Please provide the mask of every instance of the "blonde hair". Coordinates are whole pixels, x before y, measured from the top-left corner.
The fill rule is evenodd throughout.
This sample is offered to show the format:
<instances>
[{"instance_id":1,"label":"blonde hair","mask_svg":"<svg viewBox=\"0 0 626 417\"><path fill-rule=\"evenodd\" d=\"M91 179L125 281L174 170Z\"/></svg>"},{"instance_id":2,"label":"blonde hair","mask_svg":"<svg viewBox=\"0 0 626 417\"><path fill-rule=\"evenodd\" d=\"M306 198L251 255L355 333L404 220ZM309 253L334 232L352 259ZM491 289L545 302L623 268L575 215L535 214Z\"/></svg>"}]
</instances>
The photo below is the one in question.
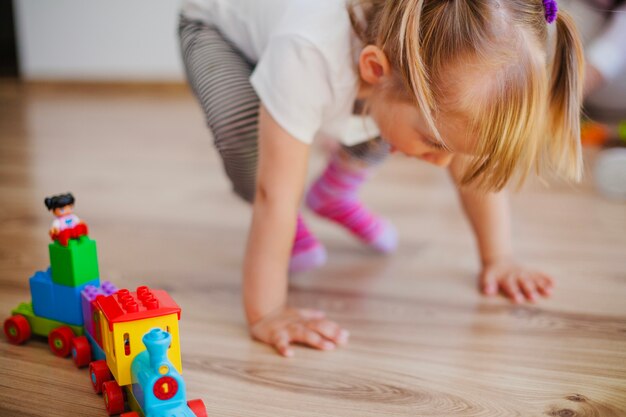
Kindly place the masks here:
<instances>
[{"instance_id":1,"label":"blonde hair","mask_svg":"<svg viewBox=\"0 0 626 417\"><path fill-rule=\"evenodd\" d=\"M403 95L418 107L436 138L445 145L436 127L436 119L443 109L460 111L468 121L468 132L478 139L474 156L464 172L462 184L473 184L485 190L501 190L514 175L520 186L532 169L541 175L547 167L566 179L579 181L582 173L579 119L582 95L583 59L582 47L575 25L567 13L560 11L556 21L556 38L550 73L546 63L549 45L548 26L542 0L353 0L348 9L354 29L364 43L379 46L387 56L392 69L390 82L381 87L396 95ZM485 90L479 99L476 94L463 97L455 94L451 86L459 81L450 79L450 74L458 74L464 69L482 70L489 78L485 88L464 84L469 91Z\"/></svg>"}]
</instances>

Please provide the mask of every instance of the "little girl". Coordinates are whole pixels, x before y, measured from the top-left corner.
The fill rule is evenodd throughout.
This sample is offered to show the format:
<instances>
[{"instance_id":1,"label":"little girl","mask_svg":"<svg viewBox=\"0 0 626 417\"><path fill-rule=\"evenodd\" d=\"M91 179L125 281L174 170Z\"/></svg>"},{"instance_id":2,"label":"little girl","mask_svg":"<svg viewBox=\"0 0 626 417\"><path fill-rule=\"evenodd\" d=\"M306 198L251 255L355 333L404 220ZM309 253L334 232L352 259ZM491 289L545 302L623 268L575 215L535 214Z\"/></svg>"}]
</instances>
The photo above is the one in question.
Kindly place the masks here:
<instances>
[{"instance_id":1,"label":"little girl","mask_svg":"<svg viewBox=\"0 0 626 417\"><path fill-rule=\"evenodd\" d=\"M345 228L374 250L385 253L396 249L396 231L388 221L367 210L357 198L357 191L391 149L448 169L457 185L463 206L474 229L481 256L480 288L485 295L502 293L517 303L551 295L553 279L516 263L512 254L507 199L502 189L513 177L519 185L530 171L542 172L544 166L569 179L580 179L579 117L583 59L578 35L567 13L558 13L555 0L268 0L185 0L180 25L181 48L189 82L204 111L235 193L253 204L253 216L243 268L243 296L250 332L255 339L271 345L282 355L293 356L292 342L326 350L347 343L348 332L316 311L287 307L287 273L322 266L327 253L299 215L311 142L320 134L343 143L305 197L307 207ZM548 49L553 37L555 52Z\"/></svg>"}]
</instances>

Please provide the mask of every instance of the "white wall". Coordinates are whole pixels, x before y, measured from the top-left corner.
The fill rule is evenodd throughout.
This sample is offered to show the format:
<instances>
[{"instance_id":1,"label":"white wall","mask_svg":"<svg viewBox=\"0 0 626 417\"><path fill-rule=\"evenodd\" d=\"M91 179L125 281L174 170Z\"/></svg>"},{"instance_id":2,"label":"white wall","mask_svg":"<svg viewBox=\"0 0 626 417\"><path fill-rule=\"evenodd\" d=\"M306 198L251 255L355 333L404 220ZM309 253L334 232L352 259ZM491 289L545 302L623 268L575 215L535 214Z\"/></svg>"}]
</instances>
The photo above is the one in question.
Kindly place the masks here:
<instances>
[{"instance_id":1,"label":"white wall","mask_svg":"<svg viewBox=\"0 0 626 417\"><path fill-rule=\"evenodd\" d=\"M18 0L14 2L18 41L18 50L22 75L27 80L47 79L133 81L179 81L184 79L176 36L179 0ZM626 109L626 75L593 96L591 101L602 107ZM603 21L588 10L576 10L576 3L585 4L575 0L562 0L578 18L583 33L597 30Z\"/></svg>"},{"instance_id":2,"label":"white wall","mask_svg":"<svg viewBox=\"0 0 626 417\"><path fill-rule=\"evenodd\" d=\"M113 80L176 81L184 79L176 36L179 0L19 0L14 2L20 64L22 76L28 80L46 79Z\"/></svg>"}]
</instances>

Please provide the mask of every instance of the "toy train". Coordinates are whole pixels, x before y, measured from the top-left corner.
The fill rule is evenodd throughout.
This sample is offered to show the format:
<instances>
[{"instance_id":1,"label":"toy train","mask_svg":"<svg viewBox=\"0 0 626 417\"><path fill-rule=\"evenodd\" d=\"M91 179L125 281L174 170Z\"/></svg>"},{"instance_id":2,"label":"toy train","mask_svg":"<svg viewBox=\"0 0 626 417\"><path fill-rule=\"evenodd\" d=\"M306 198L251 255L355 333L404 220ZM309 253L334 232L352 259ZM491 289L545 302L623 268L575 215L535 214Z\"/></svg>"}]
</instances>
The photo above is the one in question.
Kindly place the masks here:
<instances>
[{"instance_id":1,"label":"toy train","mask_svg":"<svg viewBox=\"0 0 626 417\"><path fill-rule=\"evenodd\" d=\"M112 295L106 296L98 296L95 301L95 314L100 326L96 338L104 352L105 358L89 363L89 373L95 392L102 392L107 411L110 415L121 413L125 410L125 397L132 412L123 414L122 417L157 416L175 416L180 417L207 416L205 407L202 400L186 401L185 384L180 373L182 369L181 362L178 324L181 310L165 290L152 290L143 285L133 292L123 289Z\"/></svg>"},{"instance_id":2,"label":"toy train","mask_svg":"<svg viewBox=\"0 0 626 417\"><path fill-rule=\"evenodd\" d=\"M87 226L72 213L74 199L70 193L46 199L46 205L57 217L50 232L53 242L49 246L51 268L37 272L30 279L31 303L21 303L4 323L4 333L11 344L25 343L33 334L47 337L50 349L56 355L67 358L71 353L74 363L79 367L89 366L89 376L95 392L103 394L106 410L110 415L123 413L121 417L207 417L207 412L202 400L186 400L185 383L181 375L182 371L178 323L180 319L181 309L166 291L140 287L134 292L124 289L119 290L108 281L100 283L95 241L87 236ZM124 414L126 403L132 411Z\"/></svg>"}]
</instances>

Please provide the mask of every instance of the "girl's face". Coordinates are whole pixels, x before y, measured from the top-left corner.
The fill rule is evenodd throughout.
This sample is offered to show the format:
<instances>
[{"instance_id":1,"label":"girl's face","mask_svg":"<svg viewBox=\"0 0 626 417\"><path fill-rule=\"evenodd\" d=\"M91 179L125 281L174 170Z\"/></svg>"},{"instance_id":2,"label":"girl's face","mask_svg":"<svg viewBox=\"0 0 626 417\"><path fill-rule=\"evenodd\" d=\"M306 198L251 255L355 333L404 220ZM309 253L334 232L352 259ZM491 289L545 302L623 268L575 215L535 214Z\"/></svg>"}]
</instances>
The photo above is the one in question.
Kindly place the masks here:
<instances>
[{"instance_id":1,"label":"girl's face","mask_svg":"<svg viewBox=\"0 0 626 417\"><path fill-rule=\"evenodd\" d=\"M67 215L72 214L73 206L74 205L67 205L62 207L53 209L53 214L57 217L59 217Z\"/></svg>"},{"instance_id":2,"label":"girl's face","mask_svg":"<svg viewBox=\"0 0 626 417\"><path fill-rule=\"evenodd\" d=\"M401 152L407 156L417 158L441 167L447 167L456 153L466 154L470 153L472 142L463 128L463 124L458 118L444 114L438 118L437 127L441 136L447 147L442 146L435 138L421 114L413 104L403 102L386 100L382 102L371 102L371 114L380 129L381 135L391 146L393 151Z\"/></svg>"},{"instance_id":3,"label":"girl's face","mask_svg":"<svg viewBox=\"0 0 626 417\"><path fill-rule=\"evenodd\" d=\"M369 101L369 113L376 122L380 130L382 138L391 144L392 149L403 153L408 156L417 158L442 167L449 165L455 153L470 154L475 145L475 140L469 137L463 117L449 112L443 112L437 116L437 129L442 139L447 146L442 146L436 139L423 117L413 103L392 98L383 91L394 87L377 88L391 75L391 68L388 60L384 53L379 47L372 45L366 45L360 53L358 66L361 83L358 96ZM464 85L473 85L470 83L460 83Z\"/></svg>"}]
</instances>

